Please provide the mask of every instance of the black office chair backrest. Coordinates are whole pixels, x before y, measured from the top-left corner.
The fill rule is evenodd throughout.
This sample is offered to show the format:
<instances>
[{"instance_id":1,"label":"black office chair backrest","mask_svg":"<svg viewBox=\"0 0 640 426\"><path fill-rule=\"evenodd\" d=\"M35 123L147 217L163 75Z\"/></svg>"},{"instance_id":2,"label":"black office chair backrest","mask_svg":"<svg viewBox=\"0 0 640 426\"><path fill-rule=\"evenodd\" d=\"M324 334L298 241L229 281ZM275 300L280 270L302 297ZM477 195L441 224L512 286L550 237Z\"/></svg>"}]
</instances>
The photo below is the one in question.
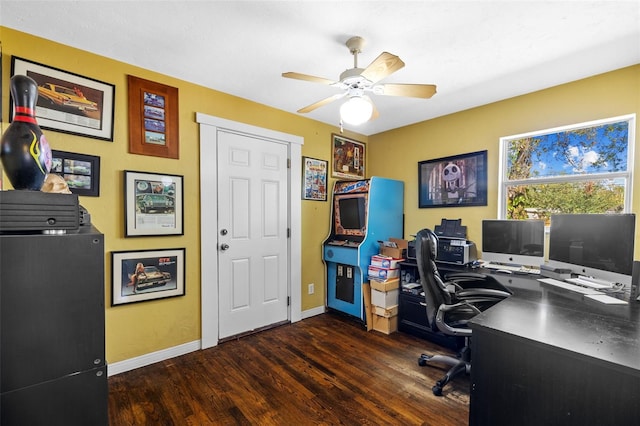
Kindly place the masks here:
<instances>
[{"instance_id":1,"label":"black office chair backrest","mask_svg":"<svg viewBox=\"0 0 640 426\"><path fill-rule=\"evenodd\" d=\"M438 271L436 263L438 244L438 238L436 234L429 229L423 229L417 233L415 245L416 249L416 257L422 288L425 294L426 310L429 324L433 330L437 330L435 319L437 311L441 304L451 304L451 298L441 277Z\"/></svg>"}]
</instances>

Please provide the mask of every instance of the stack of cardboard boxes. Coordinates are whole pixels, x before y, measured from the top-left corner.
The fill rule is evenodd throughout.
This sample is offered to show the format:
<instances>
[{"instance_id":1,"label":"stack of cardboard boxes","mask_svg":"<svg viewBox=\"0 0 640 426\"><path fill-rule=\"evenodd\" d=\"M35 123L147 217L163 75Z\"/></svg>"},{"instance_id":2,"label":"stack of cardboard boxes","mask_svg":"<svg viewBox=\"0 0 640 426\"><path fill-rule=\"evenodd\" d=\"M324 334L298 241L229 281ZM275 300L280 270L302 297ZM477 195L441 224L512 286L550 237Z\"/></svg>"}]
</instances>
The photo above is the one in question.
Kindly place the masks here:
<instances>
[{"instance_id":1,"label":"stack of cardboard boxes","mask_svg":"<svg viewBox=\"0 0 640 426\"><path fill-rule=\"evenodd\" d=\"M398 324L397 320L400 277L399 263L403 260L404 254L407 247L407 241L392 238L389 242L384 242L380 248L380 254L372 256L370 265L368 271L371 289L371 325L373 329L387 334L397 331Z\"/></svg>"}]
</instances>

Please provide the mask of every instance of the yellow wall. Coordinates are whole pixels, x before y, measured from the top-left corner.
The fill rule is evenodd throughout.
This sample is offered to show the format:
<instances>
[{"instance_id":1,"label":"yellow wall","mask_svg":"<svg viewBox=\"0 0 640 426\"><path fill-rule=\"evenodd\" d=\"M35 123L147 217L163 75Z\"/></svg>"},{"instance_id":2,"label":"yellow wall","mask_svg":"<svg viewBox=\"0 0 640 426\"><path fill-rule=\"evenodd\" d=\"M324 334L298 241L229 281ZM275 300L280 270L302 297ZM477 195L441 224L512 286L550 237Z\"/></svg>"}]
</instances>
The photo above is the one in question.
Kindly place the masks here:
<instances>
[{"instance_id":1,"label":"yellow wall","mask_svg":"<svg viewBox=\"0 0 640 426\"><path fill-rule=\"evenodd\" d=\"M2 45L2 79L3 131L8 125L9 87L11 55L116 85L114 142L109 142L44 130L52 149L101 156L100 197L80 197L80 202L91 214L93 223L105 236L105 280L107 360L112 363L200 339L200 299L199 134L194 113L199 112L304 137L302 155L326 160L330 159L331 133L339 133L338 128L143 69L6 28L0 26L0 41ZM186 247L186 296L177 298L111 307L111 251L171 248ZM128 154L127 74L179 88L180 160ZM184 236L124 238L123 169L184 175ZM329 231L330 202L302 201L302 311L324 305L324 266L321 260L321 244ZM345 132L346 136L366 143L366 136ZM315 295L307 295L307 283L315 283ZM4 177L5 190L10 186Z\"/></svg>"},{"instance_id":2,"label":"yellow wall","mask_svg":"<svg viewBox=\"0 0 640 426\"><path fill-rule=\"evenodd\" d=\"M462 219L462 224L468 226L468 238L480 245L482 219L497 217L498 172L499 164L499 137L507 136L633 113L640 114L640 64L604 74L468 110L375 135L369 137L369 173L405 181L405 238L423 228L432 228L443 219ZM483 150L488 150L488 205L484 207L464 207L418 208L418 162ZM637 172L634 177L633 212L637 213L640 205L640 184ZM635 159L636 168L640 166L640 151L636 142ZM640 115L636 121L636 141L640 136Z\"/></svg>"},{"instance_id":3,"label":"yellow wall","mask_svg":"<svg viewBox=\"0 0 640 426\"><path fill-rule=\"evenodd\" d=\"M116 85L114 142L108 142L50 131L44 131L53 149L101 156L101 197L80 197L80 203L90 211L93 223L105 234L107 360L112 363L200 339L200 246L198 128L193 116L198 112L302 136L305 143L302 150L304 156L330 160L331 133L338 133L337 128L150 71L58 44L0 26L0 41L2 45L2 80L3 130L7 127L8 119L10 64L13 55ZM479 241L480 219L496 217L498 137L640 111L640 65L576 82L368 137L348 132L344 135L368 144L367 176L377 175L405 181L406 236L439 223L441 218L461 218L468 227L470 240ZM115 307L110 307L111 294L110 251L186 247L186 295L182 297ZM123 169L184 175L185 209L184 236L141 238L124 238L123 203ZM128 74L179 88L180 160L173 160L128 154L127 95L126 78ZM485 207L417 209L417 161L488 149L489 173L489 204ZM321 244L329 230L330 202L302 201L302 311L324 305L324 266L321 261ZM315 283L316 293L307 296L307 283ZM640 202L637 189L634 195L634 212Z\"/></svg>"}]
</instances>

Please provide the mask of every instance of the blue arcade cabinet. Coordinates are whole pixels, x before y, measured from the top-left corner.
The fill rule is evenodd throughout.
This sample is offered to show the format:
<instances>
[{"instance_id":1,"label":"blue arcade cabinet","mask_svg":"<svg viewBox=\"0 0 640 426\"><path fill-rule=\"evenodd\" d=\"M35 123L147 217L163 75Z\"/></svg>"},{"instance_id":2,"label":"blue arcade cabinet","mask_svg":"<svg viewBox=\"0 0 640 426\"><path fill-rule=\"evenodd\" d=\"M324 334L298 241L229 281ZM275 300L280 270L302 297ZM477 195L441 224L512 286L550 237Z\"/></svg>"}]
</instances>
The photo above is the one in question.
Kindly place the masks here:
<instances>
[{"instance_id":1,"label":"blue arcade cabinet","mask_svg":"<svg viewBox=\"0 0 640 426\"><path fill-rule=\"evenodd\" d=\"M403 238L403 220L404 182L378 177L368 179L355 181L337 181L334 185L332 200L331 229L328 237L323 244L323 259L327 272L327 307L353 316L364 322L366 318L362 292L362 283L367 281L367 272L371 257L379 252L379 242L391 238Z\"/></svg>"}]
</instances>

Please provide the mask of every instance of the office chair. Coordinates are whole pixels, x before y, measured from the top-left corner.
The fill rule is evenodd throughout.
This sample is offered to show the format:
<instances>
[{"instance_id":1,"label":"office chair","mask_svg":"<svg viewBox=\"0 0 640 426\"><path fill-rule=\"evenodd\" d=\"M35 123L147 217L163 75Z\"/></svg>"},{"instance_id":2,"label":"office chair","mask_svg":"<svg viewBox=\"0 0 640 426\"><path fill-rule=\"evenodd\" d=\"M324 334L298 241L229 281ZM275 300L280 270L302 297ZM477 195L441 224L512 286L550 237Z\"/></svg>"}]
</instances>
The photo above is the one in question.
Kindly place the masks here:
<instances>
[{"instance_id":1,"label":"office chair","mask_svg":"<svg viewBox=\"0 0 640 426\"><path fill-rule=\"evenodd\" d=\"M441 396L443 387L457 375L470 373L471 367L471 358L469 342L472 331L467 325L468 321L476 315L491 306L509 296L511 292L492 277L488 275L476 273L458 273L447 275L445 282L439 273L435 261L437 256L438 238L434 232L428 229L423 229L417 233L415 245L416 249L416 259L421 283L425 297L427 318L432 331L439 331L447 335L465 337L465 344L459 354L459 358L442 355L421 355L418 362L421 367L432 363L444 363L452 368L432 388L434 395Z\"/></svg>"}]
</instances>

